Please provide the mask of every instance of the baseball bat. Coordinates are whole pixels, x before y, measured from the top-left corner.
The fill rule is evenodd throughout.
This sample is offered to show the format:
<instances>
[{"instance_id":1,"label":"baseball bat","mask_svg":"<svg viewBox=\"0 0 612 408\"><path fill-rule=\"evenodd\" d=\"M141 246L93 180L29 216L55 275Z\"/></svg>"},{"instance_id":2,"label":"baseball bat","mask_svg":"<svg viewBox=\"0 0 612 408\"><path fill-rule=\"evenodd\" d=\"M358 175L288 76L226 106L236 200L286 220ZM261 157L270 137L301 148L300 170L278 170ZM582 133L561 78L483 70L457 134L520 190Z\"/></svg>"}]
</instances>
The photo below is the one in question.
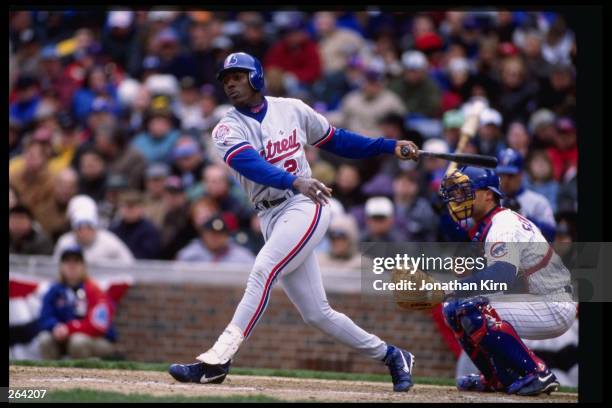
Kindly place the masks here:
<instances>
[{"instance_id":1,"label":"baseball bat","mask_svg":"<svg viewBox=\"0 0 612 408\"><path fill-rule=\"evenodd\" d=\"M485 110L488 104L487 100L480 97L475 97L469 102L466 111L466 117L464 123L461 128L459 141L455 149L455 153L462 153L465 149L470 139L474 137L478 128L481 113ZM456 162L451 162L446 171L447 175L452 173L456 168Z\"/></svg>"},{"instance_id":2,"label":"baseball bat","mask_svg":"<svg viewBox=\"0 0 612 408\"><path fill-rule=\"evenodd\" d=\"M419 157L431 157L444 159L453 162L461 164L482 167L495 168L497 165L497 157L476 154L454 153L436 153L427 151L419 150ZM406 157L409 153L409 149L406 145L401 148L401 154Z\"/></svg>"}]
</instances>

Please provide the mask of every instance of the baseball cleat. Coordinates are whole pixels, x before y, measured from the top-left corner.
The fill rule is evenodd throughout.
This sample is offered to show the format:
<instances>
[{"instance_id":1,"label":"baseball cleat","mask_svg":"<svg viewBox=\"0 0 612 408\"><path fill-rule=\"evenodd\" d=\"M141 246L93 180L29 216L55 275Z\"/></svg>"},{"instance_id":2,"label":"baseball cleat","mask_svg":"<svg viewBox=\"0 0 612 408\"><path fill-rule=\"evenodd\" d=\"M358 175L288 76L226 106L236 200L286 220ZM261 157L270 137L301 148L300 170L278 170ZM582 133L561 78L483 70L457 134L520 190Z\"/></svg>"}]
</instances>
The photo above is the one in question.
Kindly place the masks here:
<instances>
[{"instance_id":1,"label":"baseball cleat","mask_svg":"<svg viewBox=\"0 0 612 408\"><path fill-rule=\"evenodd\" d=\"M531 374L523 379L524 381L520 380L510 386L507 393L514 393L521 396L536 396L543 393L549 394L558 390L560 385L555 375L548 369L539 373ZM520 382L520 387L514 385Z\"/></svg>"},{"instance_id":2,"label":"baseball cleat","mask_svg":"<svg viewBox=\"0 0 612 408\"><path fill-rule=\"evenodd\" d=\"M172 364L169 368L168 373L175 379L180 382L207 383L219 384L223 382L229 371L231 360L226 363L221 365L211 365L201 362L190 364Z\"/></svg>"},{"instance_id":3,"label":"baseball cleat","mask_svg":"<svg viewBox=\"0 0 612 408\"><path fill-rule=\"evenodd\" d=\"M385 358L383 360L388 367L392 378L393 386L393 390L396 392L406 392L413 386L412 379L412 370L414 363L414 356L409 352L391 345L389 344Z\"/></svg>"}]
</instances>

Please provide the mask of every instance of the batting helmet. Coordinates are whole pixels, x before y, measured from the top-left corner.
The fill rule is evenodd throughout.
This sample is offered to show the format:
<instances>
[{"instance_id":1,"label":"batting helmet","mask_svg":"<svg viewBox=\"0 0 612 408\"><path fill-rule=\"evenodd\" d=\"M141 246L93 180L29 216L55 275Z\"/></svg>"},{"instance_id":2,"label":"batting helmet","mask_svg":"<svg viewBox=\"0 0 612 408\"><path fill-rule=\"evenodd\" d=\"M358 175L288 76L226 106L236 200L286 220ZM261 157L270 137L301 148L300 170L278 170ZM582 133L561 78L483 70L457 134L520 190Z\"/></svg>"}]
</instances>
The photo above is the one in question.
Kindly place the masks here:
<instances>
[{"instance_id":1,"label":"batting helmet","mask_svg":"<svg viewBox=\"0 0 612 408\"><path fill-rule=\"evenodd\" d=\"M239 52L237 53L233 53L227 56L223 64L223 68L218 72L217 77L218 80L222 80L223 76L229 71L238 70L248 71L249 73L248 77L251 87L256 91L261 91L264 87L264 77L262 65L258 59L244 52Z\"/></svg>"},{"instance_id":2,"label":"batting helmet","mask_svg":"<svg viewBox=\"0 0 612 408\"><path fill-rule=\"evenodd\" d=\"M523 158L521 154L515 150L511 148L506 148L499 153L498 158L499 163L496 169L496 174L517 174L521 172L523 167Z\"/></svg>"},{"instance_id":3,"label":"batting helmet","mask_svg":"<svg viewBox=\"0 0 612 408\"><path fill-rule=\"evenodd\" d=\"M500 181L499 177L494 170L488 168L484 168L468 166L459 167L459 172L469 177L473 190L484 189L489 189L496 193L500 197L504 196L500 189Z\"/></svg>"}]
</instances>

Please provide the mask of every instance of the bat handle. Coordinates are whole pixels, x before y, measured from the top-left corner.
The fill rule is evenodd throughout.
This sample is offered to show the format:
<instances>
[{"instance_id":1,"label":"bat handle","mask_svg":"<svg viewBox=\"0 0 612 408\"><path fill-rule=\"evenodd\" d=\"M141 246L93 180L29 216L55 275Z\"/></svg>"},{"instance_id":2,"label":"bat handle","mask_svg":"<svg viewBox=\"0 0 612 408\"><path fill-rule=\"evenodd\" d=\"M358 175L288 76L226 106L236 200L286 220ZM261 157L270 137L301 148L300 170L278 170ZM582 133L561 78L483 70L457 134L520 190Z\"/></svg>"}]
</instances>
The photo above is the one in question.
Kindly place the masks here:
<instances>
[{"instance_id":1,"label":"bat handle","mask_svg":"<svg viewBox=\"0 0 612 408\"><path fill-rule=\"evenodd\" d=\"M410 148L407 146L402 146L400 150L401 155L405 157L408 157L410 154Z\"/></svg>"}]
</instances>

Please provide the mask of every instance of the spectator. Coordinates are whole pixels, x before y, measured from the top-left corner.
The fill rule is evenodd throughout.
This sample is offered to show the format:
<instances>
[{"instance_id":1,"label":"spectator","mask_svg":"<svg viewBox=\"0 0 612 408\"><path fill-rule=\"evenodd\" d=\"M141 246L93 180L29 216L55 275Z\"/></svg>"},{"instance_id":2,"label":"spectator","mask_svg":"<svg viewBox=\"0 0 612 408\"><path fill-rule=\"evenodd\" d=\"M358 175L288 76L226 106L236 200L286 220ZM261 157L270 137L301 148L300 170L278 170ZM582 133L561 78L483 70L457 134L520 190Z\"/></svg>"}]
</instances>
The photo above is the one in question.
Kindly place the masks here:
<instances>
[{"instance_id":1,"label":"spectator","mask_svg":"<svg viewBox=\"0 0 612 408\"><path fill-rule=\"evenodd\" d=\"M127 63L136 38L134 27L134 12L126 10L108 11L106 23L106 26L102 33L102 47L105 54L106 54L124 70L127 68Z\"/></svg>"},{"instance_id":2,"label":"spectator","mask_svg":"<svg viewBox=\"0 0 612 408\"><path fill-rule=\"evenodd\" d=\"M126 244L136 259L154 259L158 257L161 246L159 232L155 226L145 217L144 208L144 197L138 190L130 190L121 194L119 203L120 221L112 226L110 230Z\"/></svg>"},{"instance_id":3,"label":"spectator","mask_svg":"<svg viewBox=\"0 0 612 408\"><path fill-rule=\"evenodd\" d=\"M180 39L176 31L171 27L167 27L160 31L153 37L152 48L160 60L161 68L161 72L172 75L179 80L185 77L194 77L196 74L192 57L188 54L182 52L181 48Z\"/></svg>"},{"instance_id":4,"label":"spectator","mask_svg":"<svg viewBox=\"0 0 612 408\"><path fill-rule=\"evenodd\" d=\"M69 201L76 195L78 191L79 177L75 170L69 167L57 174L54 180L53 200L49 201L47 207L41 208L40 212L45 215L41 217L39 223L45 232L50 235L54 243L63 234L70 230L70 223L67 217L66 213Z\"/></svg>"},{"instance_id":5,"label":"spectator","mask_svg":"<svg viewBox=\"0 0 612 408\"><path fill-rule=\"evenodd\" d=\"M106 263L110 262L120 265L128 265L132 263L134 258L131 252L116 235L105 229L99 228L98 221L97 205L89 196L79 195L71 199L67 212L70 220L72 231L65 234L60 237L55 247L54 254L54 258L58 260L65 249L70 247L79 246L83 252L85 260L89 263Z\"/></svg>"},{"instance_id":6,"label":"spectator","mask_svg":"<svg viewBox=\"0 0 612 408\"><path fill-rule=\"evenodd\" d=\"M427 192L426 196L437 196L442 178L445 174L448 164L448 162L442 159L430 157L425 157L423 160L423 168L426 178L426 184L425 188ZM443 139L428 139L423 146L423 150L438 153L448 153L449 149L448 145Z\"/></svg>"},{"instance_id":7,"label":"spectator","mask_svg":"<svg viewBox=\"0 0 612 408\"><path fill-rule=\"evenodd\" d=\"M265 21L259 12L242 12L238 15L238 19L244 25L244 29L236 41L234 49L241 50L255 57L261 61L265 58L266 53L270 47L270 44L265 31Z\"/></svg>"},{"instance_id":8,"label":"spectator","mask_svg":"<svg viewBox=\"0 0 612 408\"><path fill-rule=\"evenodd\" d=\"M177 252L191 241L196 235L196 231L191 225L189 217L189 206L183 185L180 179L175 176L166 177L164 195L163 199L165 212L160 231L162 249L160 253L161 259L171 260L175 258Z\"/></svg>"},{"instance_id":9,"label":"spectator","mask_svg":"<svg viewBox=\"0 0 612 408\"><path fill-rule=\"evenodd\" d=\"M141 153L133 147L128 144L128 135L124 129L118 126L112 127L102 126L95 131L94 147L99 151L104 159L109 173L116 174L120 174L126 177L128 186L134 189L140 189L143 185L144 174L147 164L145 159Z\"/></svg>"},{"instance_id":10,"label":"spectator","mask_svg":"<svg viewBox=\"0 0 612 408\"><path fill-rule=\"evenodd\" d=\"M89 196L99 203L104 199L106 190L107 170L106 164L102 155L99 151L94 148L88 148L80 155L79 164L79 173L80 177L79 184L79 194L84 194Z\"/></svg>"},{"instance_id":11,"label":"spectator","mask_svg":"<svg viewBox=\"0 0 612 408\"><path fill-rule=\"evenodd\" d=\"M551 205L545 196L525 188L523 173L523 166L524 158L517 152L509 148L502 151L498 158L498 165L496 172L500 178L500 186L504 196L501 204L512 209L529 219L538 226L544 236L549 242L553 241L556 227L553 211Z\"/></svg>"},{"instance_id":12,"label":"spectator","mask_svg":"<svg viewBox=\"0 0 612 408\"><path fill-rule=\"evenodd\" d=\"M203 155L197 142L191 136L181 136L177 141L172 153L173 163L171 169L171 174L181 178L184 187L187 191L189 196L189 190L201 182L201 178L206 164L203 160Z\"/></svg>"},{"instance_id":13,"label":"spectator","mask_svg":"<svg viewBox=\"0 0 612 408\"><path fill-rule=\"evenodd\" d=\"M163 95L153 98L145 123L145 131L135 136L132 142L132 146L143 155L148 162L170 162L170 156L176 142L180 135L179 131L175 127L174 122L175 118L170 108L170 102L168 98Z\"/></svg>"},{"instance_id":14,"label":"spectator","mask_svg":"<svg viewBox=\"0 0 612 408\"><path fill-rule=\"evenodd\" d=\"M223 214L227 214L236 219L239 224L244 227L248 226L251 215L253 211L251 205L242 191L236 188L232 183L226 166L218 164L214 164L204 168L202 185L204 190L204 195L213 199L219 207ZM194 193L194 198L199 196L196 189L193 189Z\"/></svg>"},{"instance_id":15,"label":"spectator","mask_svg":"<svg viewBox=\"0 0 612 408\"><path fill-rule=\"evenodd\" d=\"M170 168L166 164L160 163L151 163L146 170L145 191L145 214L148 219L150 219L157 228L161 228L163 221L165 211L163 198L164 194L164 187L166 179L170 174Z\"/></svg>"},{"instance_id":16,"label":"spectator","mask_svg":"<svg viewBox=\"0 0 612 408\"><path fill-rule=\"evenodd\" d=\"M443 136L449 147L450 151L454 151L457 147L461 132L461 128L464 122L464 116L462 110L449 110L444 113L443 118Z\"/></svg>"},{"instance_id":17,"label":"spectator","mask_svg":"<svg viewBox=\"0 0 612 408\"><path fill-rule=\"evenodd\" d=\"M358 33L353 30L337 26L336 17L333 12L323 11L315 13L313 19L313 23L318 39L322 65L323 74L332 74L336 72L344 70L347 65L349 59L352 55L359 54L365 45L363 38Z\"/></svg>"},{"instance_id":18,"label":"spectator","mask_svg":"<svg viewBox=\"0 0 612 408\"><path fill-rule=\"evenodd\" d=\"M365 69L365 81L359 89L349 93L342 99L340 109L343 117L342 126L349 128L358 133L367 136L375 137L380 135L381 129L378 124L381 118L390 113L396 113L402 115L406 112L404 105L398 96L392 92L386 89L383 82L384 78L384 63L379 60L369 64Z\"/></svg>"},{"instance_id":19,"label":"spectator","mask_svg":"<svg viewBox=\"0 0 612 408\"><path fill-rule=\"evenodd\" d=\"M53 244L50 238L46 235L42 229L35 221L32 214L27 207L18 204L9 210L9 253L17 254L38 255L50 255L53 251Z\"/></svg>"},{"instance_id":20,"label":"spectator","mask_svg":"<svg viewBox=\"0 0 612 408\"><path fill-rule=\"evenodd\" d=\"M191 262L235 263L250 263L254 262L255 256L247 249L242 247L231 241L227 225L221 217L215 216L207 221L199 230L200 237L195 239L187 246L178 252L177 256L177 260Z\"/></svg>"},{"instance_id":21,"label":"spectator","mask_svg":"<svg viewBox=\"0 0 612 408\"><path fill-rule=\"evenodd\" d=\"M9 210L13 208L19 204L19 200L18 195L14 188L9 184Z\"/></svg>"},{"instance_id":22,"label":"spectator","mask_svg":"<svg viewBox=\"0 0 612 408\"><path fill-rule=\"evenodd\" d=\"M535 106L538 87L536 82L528 79L525 65L522 59L516 56L506 58L502 63L501 68L501 89L495 100L495 104L505 121L508 123L515 121L526 122L533 111Z\"/></svg>"},{"instance_id":23,"label":"spectator","mask_svg":"<svg viewBox=\"0 0 612 408\"><path fill-rule=\"evenodd\" d=\"M549 109L559 116L575 116L576 112L576 98L575 69L571 63L560 63L552 66L549 75L546 80L542 81L541 89L538 95L538 106Z\"/></svg>"},{"instance_id":24,"label":"spectator","mask_svg":"<svg viewBox=\"0 0 612 408\"><path fill-rule=\"evenodd\" d=\"M361 237L361 242L383 242L390 243L403 241L404 237L394 228L394 210L393 203L388 197L373 197L367 200L365 205L366 225L366 230Z\"/></svg>"},{"instance_id":25,"label":"spectator","mask_svg":"<svg viewBox=\"0 0 612 408\"><path fill-rule=\"evenodd\" d=\"M526 128L521 122L512 122L508 127L507 135L506 136L506 140L508 147L514 149L524 157L526 157L528 153L531 140Z\"/></svg>"},{"instance_id":26,"label":"spectator","mask_svg":"<svg viewBox=\"0 0 612 408\"><path fill-rule=\"evenodd\" d=\"M491 108L487 108L480 114L480 124L477 137L479 153L484 155L497 156L504 147L502 128L502 115L497 111Z\"/></svg>"},{"instance_id":27,"label":"spectator","mask_svg":"<svg viewBox=\"0 0 612 408\"><path fill-rule=\"evenodd\" d=\"M553 213L557 213L557 198L559 191L559 183L554 178L552 164L546 152L541 150L535 150L526 158L526 169L528 177L525 180L525 185L527 189L534 191L546 197L551 206Z\"/></svg>"},{"instance_id":28,"label":"spectator","mask_svg":"<svg viewBox=\"0 0 612 408\"><path fill-rule=\"evenodd\" d=\"M264 58L264 67L267 69L277 68L281 70L285 73L295 77L302 85L310 85L320 77L321 73L321 62L317 43L310 38L305 30L305 24L301 17L297 16L288 21L281 29L280 39L274 43Z\"/></svg>"},{"instance_id":29,"label":"spectator","mask_svg":"<svg viewBox=\"0 0 612 408\"><path fill-rule=\"evenodd\" d=\"M84 86L74 93L72 104L72 110L77 120L84 122L91 112L101 108L94 109L94 102L99 104L106 103L105 109L111 112L118 106L118 100L115 86L111 82L109 77L103 66L95 66L85 74Z\"/></svg>"},{"instance_id":30,"label":"spectator","mask_svg":"<svg viewBox=\"0 0 612 408\"><path fill-rule=\"evenodd\" d=\"M39 321L39 341L41 354L44 359L60 359L64 354L73 359L81 359L93 357L107 357L114 353L114 348L113 344L116 340L116 333L112 323L115 308L107 294L88 276L85 258L82 250L77 247L68 247L61 251L59 269L60 273L59 280L52 285L44 296Z\"/></svg>"},{"instance_id":31,"label":"spectator","mask_svg":"<svg viewBox=\"0 0 612 408\"><path fill-rule=\"evenodd\" d=\"M402 76L396 79L390 83L389 88L396 93L404 103L408 112L429 116L437 117L439 115L441 106L441 93L440 89L433 79L428 76L428 63L424 54L418 51L408 51L403 54L401 59L404 70Z\"/></svg>"},{"instance_id":32,"label":"spectator","mask_svg":"<svg viewBox=\"0 0 612 408\"><path fill-rule=\"evenodd\" d=\"M438 225L438 220L436 215L433 210L429 200L419 196L419 180L416 171L402 172L393 180L393 202L395 209L395 224L398 231L403 235L405 240L413 242L427 242L436 241L436 237Z\"/></svg>"},{"instance_id":33,"label":"spectator","mask_svg":"<svg viewBox=\"0 0 612 408\"><path fill-rule=\"evenodd\" d=\"M70 110L73 96L79 86L75 80L69 76L65 75L59 53L55 44L45 46L41 52L41 84L43 89L51 90L56 93L62 110Z\"/></svg>"},{"instance_id":34,"label":"spectator","mask_svg":"<svg viewBox=\"0 0 612 408\"><path fill-rule=\"evenodd\" d=\"M33 121L39 105L41 101L40 88L40 83L35 77L27 75L22 75L16 81L14 89L15 96L13 101L9 104L9 117L11 117L18 121L23 126L29 126Z\"/></svg>"},{"instance_id":35,"label":"spectator","mask_svg":"<svg viewBox=\"0 0 612 408\"><path fill-rule=\"evenodd\" d=\"M530 78L539 81L545 80L548 76L551 68L551 66L543 57L542 53L543 35L537 30L530 30L525 35L521 46L528 74Z\"/></svg>"},{"instance_id":36,"label":"spectator","mask_svg":"<svg viewBox=\"0 0 612 408\"><path fill-rule=\"evenodd\" d=\"M47 140L36 140L36 133L26 140L23 158L24 164L22 169L18 169L12 172L9 169L9 178L10 182L20 199L20 203L29 208L32 212L37 220L46 217L42 210L48 207L53 198L53 182L54 176L48 166L51 150L51 146Z\"/></svg>"},{"instance_id":37,"label":"spectator","mask_svg":"<svg viewBox=\"0 0 612 408\"><path fill-rule=\"evenodd\" d=\"M357 224L352 216L348 215L339 215L332 218L327 234L330 241L330 246L328 251L319 255L319 262L320 266L331 270L342 269L360 269L361 265L361 256L358 250L359 234Z\"/></svg>"},{"instance_id":38,"label":"spectator","mask_svg":"<svg viewBox=\"0 0 612 408\"><path fill-rule=\"evenodd\" d=\"M180 92L177 100L174 106L174 111L181 124L181 130L185 131L189 131L202 128L202 123L200 100L200 93L195 80L193 77L183 77L180 82Z\"/></svg>"},{"instance_id":39,"label":"spectator","mask_svg":"<svg viewBox=\"0 0 612 408\"><path fill-rule=\"evenodd\" d=\"M340 201L344 208L348 211L354 206L361 204L365 201L365 197L360 190L361 178L358 168L348 164L341 164L336 173L336 178L332 188L335 198Z\"/></svg>"},{"instance_id":40,"label":"spectator","mask_svg":"<svg viewBox=\"0 0 612 408\"><path fill-rule=\"evenodd\" d=\"M556 123L557 132L555 133L554 146L547 149L547 152L551 160L553 167L554 176L557 181L565 181L565 178L570 170L577 167L578 155L576 130L573 119L568 118L559 118Z\"/></svg>"},{"instance_id":41,"label":"spectator","mask_svg":"<svg viewBox=\"0 0 612 408\"><path fill-rule=\"evenodd\" d=\"M128 179L122 174L109 174L106 179L105 186L105 192L103 200L98 203L99 226L103 228L109 228L114 222L118 221L118 217L119 197L121 193L129 189Z\"/></svg>"},{"instance_id":42,"label":"spectator","mask_svg":"<svg viewBox=\"0 0 612 408\"><path fill-rule=\"evenodd\" d=\"M553 146L556 135L555 117L554 113L546 109L539 109L531 115L529 122L529 131L532 136L532 141L530 147L533 149L545 149Z\"/></svg>"}]
</instances>

